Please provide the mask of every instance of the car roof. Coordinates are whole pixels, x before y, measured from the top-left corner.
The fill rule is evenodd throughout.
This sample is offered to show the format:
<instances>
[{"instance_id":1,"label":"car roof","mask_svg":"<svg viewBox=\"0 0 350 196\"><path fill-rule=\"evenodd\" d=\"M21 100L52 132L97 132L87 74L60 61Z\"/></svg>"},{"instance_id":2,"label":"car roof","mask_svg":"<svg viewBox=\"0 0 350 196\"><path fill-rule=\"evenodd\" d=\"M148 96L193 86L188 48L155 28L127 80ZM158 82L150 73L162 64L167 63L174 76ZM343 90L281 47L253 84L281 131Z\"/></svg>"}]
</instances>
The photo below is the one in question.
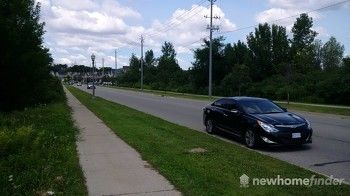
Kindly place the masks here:
<instances>
[{"instance_id":1,"label":"car roof","mask_svg":"<svg viewBox=\"0 0 350 196\"><path fill-rule=\"evenodd\" d=\"M221 99L232 99L238 101L247 101L262 100L268 100L264 98L255 97L241 96L236 96L234 97L225 97Z\"/></svg>"}]
</instances>

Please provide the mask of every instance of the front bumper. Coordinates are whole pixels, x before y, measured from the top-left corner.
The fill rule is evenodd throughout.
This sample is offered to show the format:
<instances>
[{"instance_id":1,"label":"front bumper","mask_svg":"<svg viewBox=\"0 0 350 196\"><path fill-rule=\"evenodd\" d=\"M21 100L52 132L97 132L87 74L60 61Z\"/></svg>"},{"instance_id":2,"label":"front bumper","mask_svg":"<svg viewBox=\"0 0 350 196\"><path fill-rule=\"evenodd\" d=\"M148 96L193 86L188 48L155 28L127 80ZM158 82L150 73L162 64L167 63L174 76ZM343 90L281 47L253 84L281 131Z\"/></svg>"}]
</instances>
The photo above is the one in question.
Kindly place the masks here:
<instances>
[{"instance_id":1,"label":"front bumper","mask_svg":"<svg viewBox=\"0 0 350 196\"><path fill-rule=\"evenodd\" d=\"M292 145L296 145L301 144L312 143L312 129L308 130L309 129L305 130L289 132L285 132L269 133L262 134L261 137L262 141L269 144L273 144ZM301 137L299 138L293 138L292 135L294 133L300 133Z\"/></svg>"}]
</instances>

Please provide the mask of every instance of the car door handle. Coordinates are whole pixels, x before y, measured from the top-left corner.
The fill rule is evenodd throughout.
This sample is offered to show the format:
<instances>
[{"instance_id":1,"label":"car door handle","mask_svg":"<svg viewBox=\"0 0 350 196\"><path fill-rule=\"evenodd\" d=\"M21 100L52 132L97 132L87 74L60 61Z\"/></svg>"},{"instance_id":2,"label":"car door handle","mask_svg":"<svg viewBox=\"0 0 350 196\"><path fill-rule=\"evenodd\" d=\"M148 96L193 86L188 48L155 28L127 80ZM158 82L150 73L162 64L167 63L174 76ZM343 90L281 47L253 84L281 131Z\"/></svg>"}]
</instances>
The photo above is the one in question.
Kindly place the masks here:
<instances>
[{"instance_id":1,"label":"car door handle","mask_svg":"<svg viewBox=\"0 0 350 196\"><path fill-rule=\"evenodd\" d=\"M225 114L223 114L226 118L228 115L224 113Z\"/></svg>"}]
</instances>

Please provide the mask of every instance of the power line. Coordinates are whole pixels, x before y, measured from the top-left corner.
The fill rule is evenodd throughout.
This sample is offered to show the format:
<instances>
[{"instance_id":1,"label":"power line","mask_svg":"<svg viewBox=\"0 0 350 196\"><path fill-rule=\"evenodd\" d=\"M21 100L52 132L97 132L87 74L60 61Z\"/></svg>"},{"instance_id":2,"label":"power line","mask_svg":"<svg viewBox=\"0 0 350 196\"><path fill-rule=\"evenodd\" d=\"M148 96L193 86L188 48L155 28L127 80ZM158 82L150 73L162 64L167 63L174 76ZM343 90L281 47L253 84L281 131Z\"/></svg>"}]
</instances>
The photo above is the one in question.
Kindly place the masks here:
<instances>
[{"instance_id":1,"label":"power line","mask_svg":"<svg viewBox=\"0 0 350 196\"><path fill-rule=\"evenodd\" d=\"M209 36L207 36L205 37L200 39L186 44L182 47L184 47L188 48L190 46L196 43L201 42L204 40L209 38Z\"/></svg>"},{"instance_id":2,"label":"power line","mask_svg":"<svg viewBox=\"0 0 350 196\"><path fill-rule=\"evenodd\" d=\"M186 22L188 22L188 18L189 19L193 17L198 14L198 13L202 11L201 9L194 13L195 14L189 15L189 14L194 11L201 7L206 1L207 0L202 0L198 5L190 10L182 14L174 19L172 19L172 22L171 22L164 27L163 28L163 29L154 33L146 35L148 37L152 37L157 35L161 35L161 32L166 32L177 27ZM181 18L183 19L179 21L181 22L176 21L177 19L181 19ZM179 16L184 16L186 15L189 17L181 17Z\"/></svg>"},{"instance_id":3,"label":"power line","mask_svg":"<svg viewBox=\"0 0 350 196\"><path fill-rule=\"evenodd\" d=\"M189 10L185 12L173 19L166 23L165 24L160 31L163 31L172 26L176 23L176 20L181 18L181 17L191 13L192 12L198 8L204 3L206 2L206 0L203 0L199 1L195 7L193 7ZM150 37L151 37L155 35L159 34L159 31L155 33L152 33L145 36Z\"/></svg>"},{"instance_id":4,"label":"power line","mask_svg":"<svg viewBox=\"0 0 350 196\"><path fill-rule=\"evenodd\" d=\"M322 7L306 12L301 13L289 16L282 18L277 19L275 20L269 21L266 23L274 23L283 20L296 17L303 13L308 14L313 12L320 11L324 10L328 8L343 4L350 1L350 0L347 0L343 1L335 3ZM256 24L252 25L240 28L234 30L221 32L217 33L218 35L231 33L247 29L253 28L259 25L260 24Z\"/></svg>"}]
</instances>

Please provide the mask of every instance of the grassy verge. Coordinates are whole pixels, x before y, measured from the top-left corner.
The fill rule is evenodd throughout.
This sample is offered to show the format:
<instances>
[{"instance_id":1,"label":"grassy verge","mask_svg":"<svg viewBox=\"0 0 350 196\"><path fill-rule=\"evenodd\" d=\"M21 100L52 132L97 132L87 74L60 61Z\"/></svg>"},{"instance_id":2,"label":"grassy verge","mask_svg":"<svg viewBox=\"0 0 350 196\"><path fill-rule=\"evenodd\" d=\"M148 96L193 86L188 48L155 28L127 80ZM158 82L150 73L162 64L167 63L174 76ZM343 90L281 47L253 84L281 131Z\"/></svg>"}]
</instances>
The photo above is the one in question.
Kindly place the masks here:
<instances>
[{"instance_id":1,"label":"grassy verge","mask_svg":"<svg viewBox=\"0 0 350 196\"><path fill-rule=\"evenodd\" d=\"M276 159L261 154L207 135L207 134L189 129L185 127L174 124L161 119L115 103L99 98L91 99L90 95L80 90L73 87L68 87L71 92L85 105L107 124L120 137L139 152L144 160L146 160L177 187L180 191L186 195L271 195L275 194L282 195L303 195L307 194L312 195L350 195L350 186L346 185L338 186L313 186L309 187L301 186L252 186L245 188L240 188L239 178L242 174L246 174L251 177L261 177L266 178L279 176L291 178L309 178L313 175L320 176L312 172ZM190 153L189 150L198 147L206 149L206 153Z\"/></svg>"},{"instance_id":2,"label":"grassy verge","mask_svg":"<svg viewBox=\"0 0 350 196\"><path fill-rule=\"evenodd\" d=\"M342 108L325 107L319 106L307 105L295 103L285 104L287 103L277 103L280 105L288 109L293 110L303 111L310 112L323 113L341 115L350 116L350 109Z\"/></svg>"},{"instance_id":3,"label":"grassy verge","mask_svg":"<svg viewBox=\"0 0 350 196\"><path fill-rule=\"evenodd\" d=\"M56 195L87 195L84 178L80 167L75 144L77 130L73 124L68 106L64 103L58 103L45 106L41 106L11 113L0 113L0 195L49 195L51 190Z\"/></svg>"},{"instance_id":4,"label":"grassy verge","mask_svg":"<svg viewBox=\"0 0 350 196\"><path fill-rule=\"evenodd\" d=\"M331 106L332 107L327 107L327 105L321 106L323 105L308 105L304 103L292 103L288 104L281 102L276 101L281 105L281 106L291 110L295 110L311 112L323 113L341 115L350 116L350 109L344 108L338 108ZM211 98L205 95L198 95L194 94L180 93L165 91L151 90L145 89L144 92L162 96L169 96L183 98L199 100L208 101L212 101L219 98L221 97L214 96ZM139 92L141 90L139 89L123 87L117 87L113 86L112 88L135 91Z\"/></svg>"},{"instance_id":5,"label":"grassy verge","mask_svg":"<svg viewBox=\"0 0 350 196\"><path fill-rule=\"evenodd\" d=\"M167 96L182 98L193 99L198 100L209 101L213 101L219 98L221 97L214 96L210 98L210 97L206 95L202 95L185 93L181 93L169 91L153 90L147 89L142 90L147 93L154 94L154 95ZM138 92L142 91L141 90L136 88L123 87L115 86L107 86L107 87L119 89L128 90Z\"/></svg>"}]
</instances>

